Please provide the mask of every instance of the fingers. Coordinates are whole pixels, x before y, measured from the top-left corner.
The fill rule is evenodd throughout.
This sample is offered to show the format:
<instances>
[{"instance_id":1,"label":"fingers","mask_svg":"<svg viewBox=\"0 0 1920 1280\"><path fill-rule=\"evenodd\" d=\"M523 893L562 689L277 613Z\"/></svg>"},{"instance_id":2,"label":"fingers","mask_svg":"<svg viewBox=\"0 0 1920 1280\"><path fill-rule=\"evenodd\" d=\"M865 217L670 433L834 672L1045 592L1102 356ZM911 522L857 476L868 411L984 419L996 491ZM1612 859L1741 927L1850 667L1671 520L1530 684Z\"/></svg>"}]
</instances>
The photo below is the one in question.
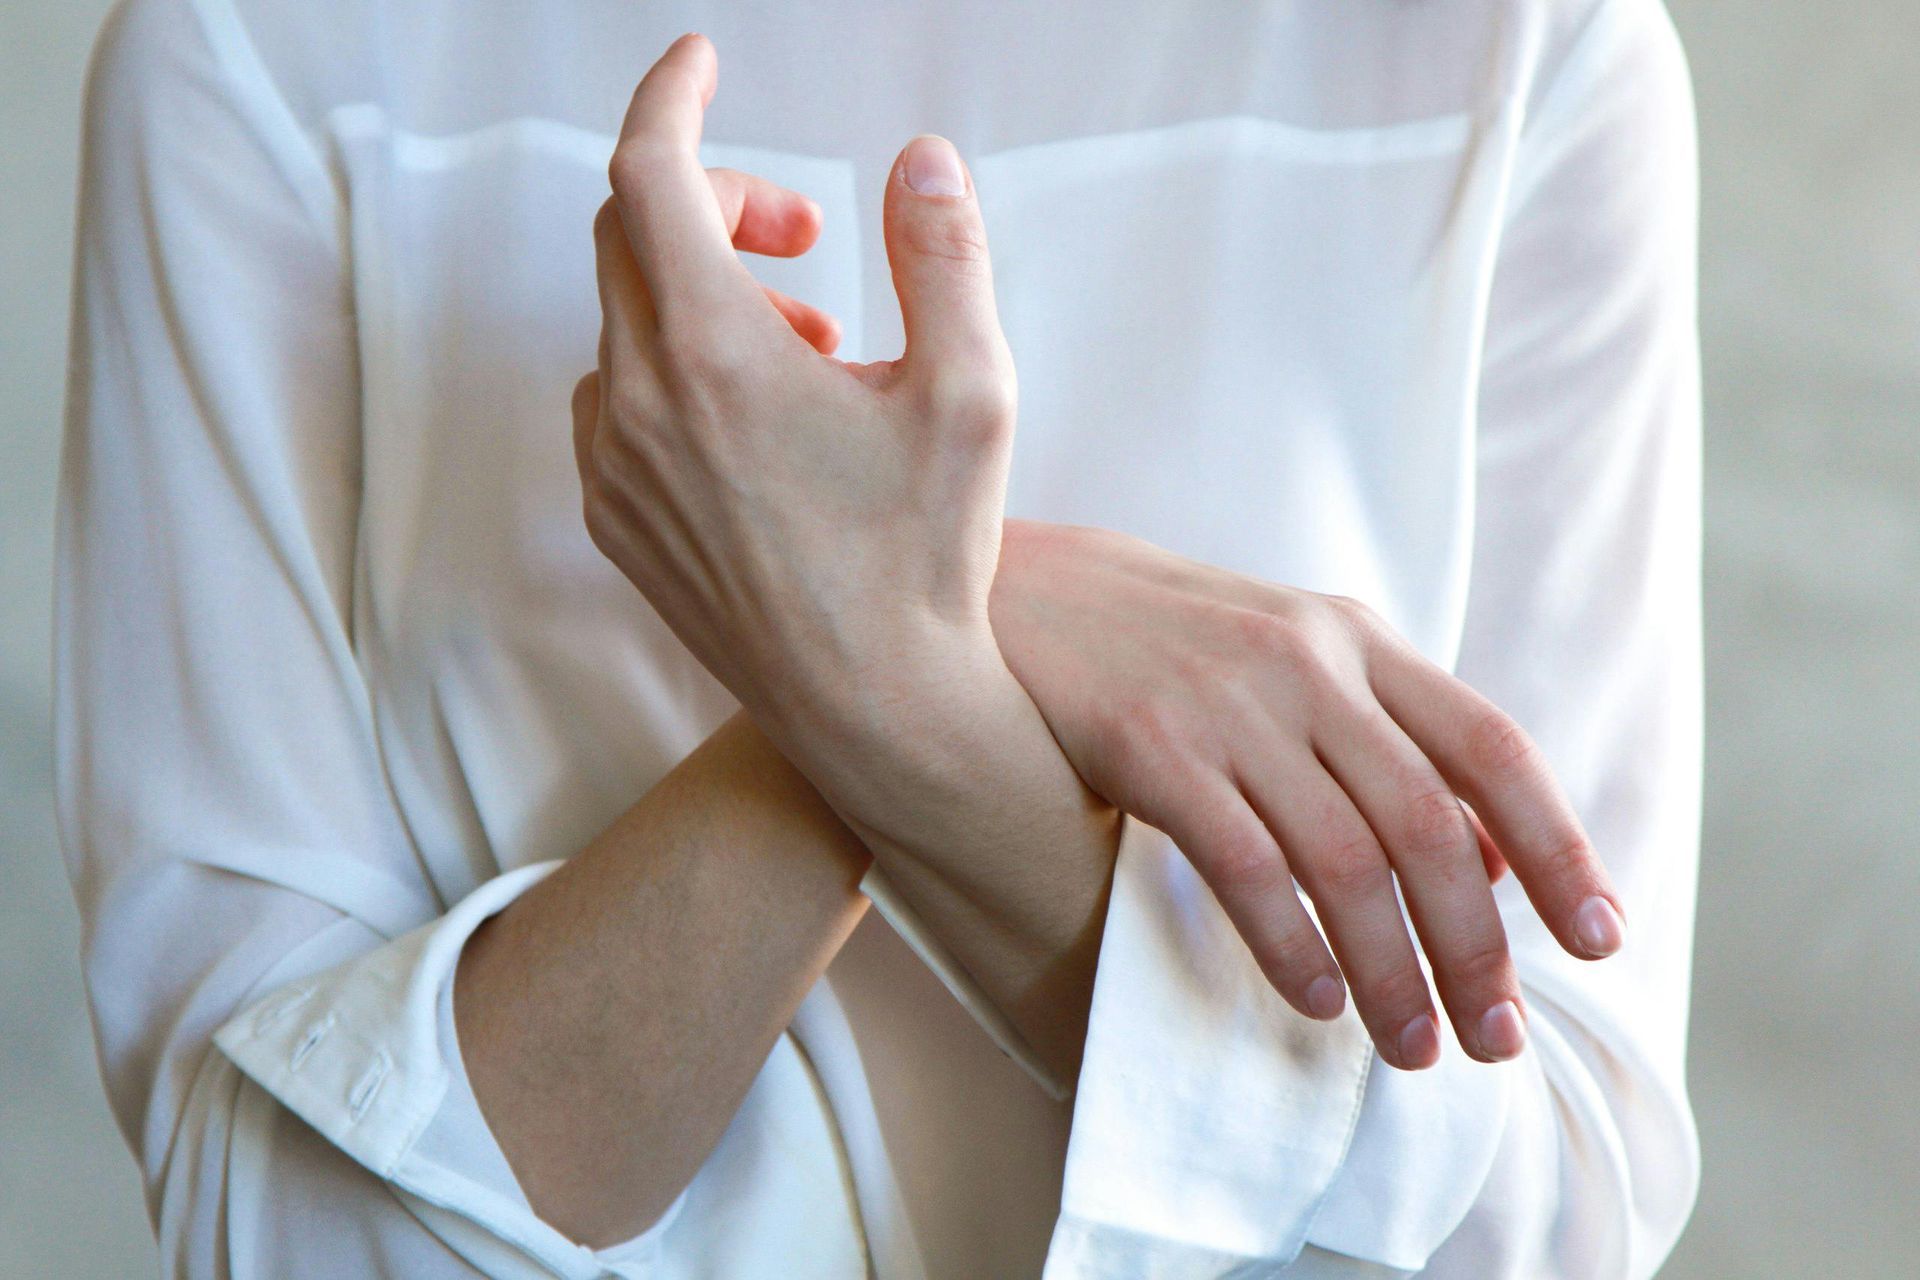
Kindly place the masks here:
<instances>
[{"instance_id":1,"label":"fingers","mask_svg":"<svg viewBox=\"0 0 1920 1280\"><path fill-rule=\"evenodd\" d=\"M821 226L818 206L804 196L755 175L715 168L708 172L739 250L789 256L803 254L817 239ZM594 229L603 323L609 341L628 350L637 342L650 340L657 327L649 289L637 268L617 202L609 198L598 211ZM832 354L842 337L839 322L825 311L762 285L763 294L799 335L822 354Z\"/></svg>"},{"instance_id":2,"label":"fingers","mask_svg":"<svg viewBox=\"0 0 1920 1280\"><path fill-rule=\"evenodd\" d=\"M831 355L837 348L842 336L839 323L831 314L764 285L763 292L776 309L788 322L795 332L823 355Z\"/></svg>"},{"instance_id":3,"label":"fingers","mask_svg":"<svg viewBox=\"0 0 1920 1280\"><path fill-rule=\"evenodd\" d=\"M888 179L884 203L885 243L903 318L906 341L904 365L927 376L946 368L1011 368L995 308L985 229L969 175L950 142L930 134L912 139L898 157Z\"/></svg>"},{"instance_id":4,"label":"fingers","mask_svg":"<svg viewBox=\"0 0 1920 1280\"><path fill-rule=\"evenodd\" d=\"M1519 725L1483 696L1402 642L1385 645L1369 674L1380 703L1480 817L1541 918L1565 950L1579 958L1598 959L1616 952L1624 941L1623 913L1604 866L1538 747Z\"/></svg>"},{"instance_id":5,"label":"fingers","mask_svg":"<svg viewBox=\"0 0 1920 1280\"><path fill-rule=\"evenodd\" d=\"M1489 882L1496 885L1507 872L1508 866L1477 814L1463 801L1469 819L1473 827Z\"/></svg>"},{"instance_id":6,"label":"fingers","mask_svg":"<svg viewBox=\"0 0 1920 1280\"><path fill-rule=\"evenodd\" d=\"M754 175L723 168L703 170L698 155L705 108L717 87L717 60L710 42L694 33L675 41L636 87L609 169L616 215L600 229L619 231L626 244L638 289L623 289L622 339L659 334L665 324L697 347L710 342L731 323L761 318L745 308L758 290L802 338L825 355L838 348L839 326L826 312L757 285L738 260L735 250L793 257L813 246L820 232L821 210L812 200ZM601 235L603 311L607 301L608 246Z\"/></svg>"},{"instance_id":7,"label":"fingers","mask_svg":"<svg viewBox=\"0 0 1920 1280\"><path fill-rule=\"evenodd\" d=\"M1218 774L1196 771L1165 774L1178 802L1141 816L1171 837L1208 885L1274 988L1301 1014L1324 1021L1338 1016L1345 1004L1345 988L1332 956L1295 891L1293 876L1273 836L1232 783Z\"/></svg>"},{"instance_id":8,"label":"fingers","mask_svg":"<svg viewBox=\"0 0 1920 1280\"><path fill-rule=\"evenodd\" d=\"M1438 1026L1426 983L1402 916L1388 860L1373 832L1345 792L1310 753L1300 747L1297 758L1281 757L1279 766L1268 778L1248 779L1248 797L1289 854L1290 866L1315 904L1320 921L1353 994L1354 1004L1383 1058L1393 1066L1414 1071L1433 1065L1440 1053Z\"/></svg>"},{"instance_id":9,"label":"fingers","mask_svg":"<svg viewBox=\"0 0 1920 1280\"><path fill-rule=\"evenodd\" d=\"M1315 733L1315 748L1379 840L1396 875L1459 1042L1469 1054L1485 1062L1514 1058L1524 1047L1523 1009L1519 984L1473 822L1442 776L1384 710L1374 704L1334 718Z\"/></svg>"},{"instance_id":10,"label":"fingers","mask_svg":"<svg viewBox=\"0 0 1920 1280\"><path fill-rule=\"evenodd\" d=\"M718 322L742 314L747 303L759 304L749 276L735 254L730 231L698 153L705 107L717 85L717 59L712 46L703 36L688 34L675 41L647 73L635 91L608 171L635 260L661 321L674 325Z\"/></svg>"},{"instance_id":11,"label":"fingers","mask_svg":"<svg viewBox=\"0 0 1920 1280\"><path fill-rule=\"evenodd\" d=\"M807 197L756 175L728 168L712 168L707 172L735 250L784 257L799 257L816 243L822 227L822 213L818 205ZM799 336L824 355L831 355L841 341L841 326L829 313L764 285L763 293Z\"/></svg>"},{"instance_id":12,"label":"fingers","mask_svg":"<svg viewBox=\"0 0 1920 1280\"><path fill-rule=\"evenodd\" d=\"M781 186L761 176L729 168L717 167L706 170L730 242L735 250L790 258L805 253L817 240L822 227L822 211L816 203L800 193Z\"/></svg>"}]
</instances>

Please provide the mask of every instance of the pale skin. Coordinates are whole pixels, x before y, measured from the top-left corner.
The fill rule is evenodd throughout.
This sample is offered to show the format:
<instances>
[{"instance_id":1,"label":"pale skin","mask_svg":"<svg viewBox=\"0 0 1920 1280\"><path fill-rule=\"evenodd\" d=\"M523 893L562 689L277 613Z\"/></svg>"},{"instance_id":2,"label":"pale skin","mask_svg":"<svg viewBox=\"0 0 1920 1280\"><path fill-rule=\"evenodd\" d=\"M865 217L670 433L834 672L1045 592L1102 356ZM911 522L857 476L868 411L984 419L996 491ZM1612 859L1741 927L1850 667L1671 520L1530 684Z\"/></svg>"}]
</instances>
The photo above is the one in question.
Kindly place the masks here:
<instances>
[{"instance_id":1,"label":"pale skin","mask_svg":"<svg viewBox=\"0 0 1920 1280\"><path fill-rule=\"evenodd\" d=\"M1071 1079L1081 1051L1121 809L1169 833L1207 881L1276 990L1303 1015L1332 1018L1352 999L1385 1061L1404 1070L1431 1066L1440 1053L1434 1005L1393 891L1397 881L1461 1046L1484 1062L1514 1057L1524 1045L1524 1004L1490 886L1509 866L1566 950L1596 960L1621 945L1619 902L1566 799L1525 732L1482 697L1422 657L1363 605L1203 567L1119 534L1003 520L1006 463L1015 414L1013 366L993 308L985 232L964 166L938 138L910 143L887 180L885 234L908 341L901 359L854 366L834 358L835 321L753 283L737 253L803 254L820 232L817 206L761 179L697 164L701 119L718 77L712 46L692 35L674 43L637 88L611 169L614 194L595 226L604 321L599 366L575 392L575 446L589 533L744 709L578 855L475 933L456 977L457 1025L474 1091L537 1212L578 1241L605 1246L653 1222L703 1163L796 1007L865 909L856 884L872 858L1052 1069Z\"/></svg>"}]
</instances>

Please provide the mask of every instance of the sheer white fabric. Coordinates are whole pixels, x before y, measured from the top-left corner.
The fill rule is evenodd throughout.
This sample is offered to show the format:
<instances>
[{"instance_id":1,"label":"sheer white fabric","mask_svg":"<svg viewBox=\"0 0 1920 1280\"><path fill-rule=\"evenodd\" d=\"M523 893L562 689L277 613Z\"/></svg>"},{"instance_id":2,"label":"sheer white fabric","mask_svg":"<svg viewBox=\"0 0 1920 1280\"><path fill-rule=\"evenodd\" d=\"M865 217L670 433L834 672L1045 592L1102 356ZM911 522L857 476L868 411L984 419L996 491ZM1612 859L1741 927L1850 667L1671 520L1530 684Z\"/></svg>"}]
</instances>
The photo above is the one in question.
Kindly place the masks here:
<instances>
[{"instance_id":1,"label":"sheer white fabric","mask_svg":"<svg viewBox=\"0 0 1920 1280\"><path fill-rule=\"evenodd\" d=\"M1698 1158L1682 1073L1699 806L1698 411L1692 110L1682 53L1658 0L877 5L581 1L512 7L433 0L130 0L109 21L90 77L71 384L58 533L56 780L104 1074L174 1276L647 1276L1648 1276L1667 1253L1694 1198ZM1353 1015L1329 1026L1298 1019L1263 983L1205 889L1160 833L1129 826L1105 935L1085 1066L1077 1082L1030 1079L989 1005L885 894L800 1010L714 1154L664 1218L616 1250L587 1250L532 1214L465 1083L447 1001L464 937L626 807L730 713L731 702L591 545L579 520L566 400L598 333L589 226L631 84L674 35L709 33L723 61L706 156L807 191L827 212L821 245L797 262L752 260L761 277L840 316L851 360L895 354L901 336L878 233L881 182L899 145L922 129L952 136L974 168L1022 391L1011 513L1114 527L1238 571L1369 600L1411 640L1511 711L1546 749L1625 898L1629 948L1600 966L1562 956L1509 878L1498 891L1531 1009L1531 1046L1517 1061L1402 1074L1380 1065Z\"/></svg>"}]
</instances>

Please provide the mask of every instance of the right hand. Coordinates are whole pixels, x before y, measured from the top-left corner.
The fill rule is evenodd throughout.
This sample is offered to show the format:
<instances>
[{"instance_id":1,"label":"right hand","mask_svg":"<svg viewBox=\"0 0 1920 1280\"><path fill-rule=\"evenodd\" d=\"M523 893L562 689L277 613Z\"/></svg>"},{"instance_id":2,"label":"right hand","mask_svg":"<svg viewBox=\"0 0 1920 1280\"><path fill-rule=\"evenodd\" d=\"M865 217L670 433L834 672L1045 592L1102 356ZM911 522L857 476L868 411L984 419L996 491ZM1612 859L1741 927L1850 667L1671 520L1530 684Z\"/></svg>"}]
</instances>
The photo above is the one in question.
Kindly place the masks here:
<instances>
[{"instance_id":1,"label":"right hand","mask_svg":"<svg viewBox=\"0 0 1920 1280\"><path fill-rule=\"evenodd\" d=\"M764 294L738 257L722 189L698 164L702 116L718 80L713 46L695 34L677 39L638 85L609 169L614 192L595 224L603 323L599 366L575 391L575 443L587 526L597 547L627 575L686 646L744 704L762 728L845 814L888 812L875 727L911 703L921 732L889 735L903 754L941 725L979 715L993 680L1024 701L993 640L986 609L998 553L1015 405L1012 361L997 321L981 216L963 165L944 139L914 139L889 175L884 208L886 243L903 314L907 348L900 360L854 365L824 355L823 326ZM757 187L762 215L785 200Z\"/></svg>"},{"instance_id":2,"label":"right hand","mask_svg":"<svg viewBox=\"0 0 1920 1280\"><path fill-rule=\"evenodd\" d=\"M857 366L824 356L759 289L740 261L697 154L703 112L718 74L711 45L694 35L677 40L638 86L610 168L615 195L595 227L604 323L599 366L575 395L575 444L592 540L627 575L689 650L739 699L755 723L860 838L900 893L1052 1071L1066 1077L1079 1061L1119 823L1116 812L1086 790L1002 656L987 612L1000 543L1015 404L1013 364L995 312L984 225L971 182L950 143L928 136L910 141L886 180L883 229L907 342L901 359Z\"/></svg>"},{"instance_id":3,"label":"right hand","mask_svg":"<svg viewBox=\"0 0 1920 1280\"><path fill-rule=\"evenodd\" d=\"M1188 560L1113 531L1009 521L991 604L1000 647L1084 781L1107 800L1170 835L1210 886L1275 988L1302 1014L1329 1019L1343 1008L1342 970L1359 1012L1387 1063L1411 1070L1433 1065L1440 1051L1432 1004L1393 890L1397 877L1461 1045L1484 1062L1513 1057L1523 1047L1524 1003L1490 885L1509 864L1544 922L1571 955L1596 960L1619 946L1618 899L1583 829L1535 744L1508 715L1422 655L1361 602L1272 584ZM1333 955L1295 893L1296 879L1314 904Z\"/></svg>"}]
</instances>

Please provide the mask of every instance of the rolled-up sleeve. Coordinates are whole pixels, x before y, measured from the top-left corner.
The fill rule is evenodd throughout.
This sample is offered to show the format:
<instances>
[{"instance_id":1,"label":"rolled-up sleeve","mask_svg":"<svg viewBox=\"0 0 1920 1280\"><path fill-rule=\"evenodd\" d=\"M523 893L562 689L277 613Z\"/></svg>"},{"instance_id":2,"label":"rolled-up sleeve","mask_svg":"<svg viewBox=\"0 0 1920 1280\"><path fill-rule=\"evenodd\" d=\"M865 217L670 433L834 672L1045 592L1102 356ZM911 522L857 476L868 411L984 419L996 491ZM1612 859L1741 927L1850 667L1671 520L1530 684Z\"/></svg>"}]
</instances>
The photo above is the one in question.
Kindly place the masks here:
<instances>
[{"instance_id":1,"label":"rolled-up sleeve","mask_svg":"<svg viewBox=\"0 0 1920 1280\"><path fill-rule=\"evenodd\" d=\"M430 883L385 779L353 639L353 571L361 458L353 297L325 166L249 53L231 9L192 0L133 0L115 10L97 46L88 84L71 368L58 509L55 662L56 786L62 840L83 921L85 975L110 1102L141 1167L167 1274L186 1276L641 1274L645 1239L598 1254L566 1239L530 1211L461 1077L444 1005L464 937L555 865L543 863L485 882L449 910Z\"/></svg>"}]
</instances>

